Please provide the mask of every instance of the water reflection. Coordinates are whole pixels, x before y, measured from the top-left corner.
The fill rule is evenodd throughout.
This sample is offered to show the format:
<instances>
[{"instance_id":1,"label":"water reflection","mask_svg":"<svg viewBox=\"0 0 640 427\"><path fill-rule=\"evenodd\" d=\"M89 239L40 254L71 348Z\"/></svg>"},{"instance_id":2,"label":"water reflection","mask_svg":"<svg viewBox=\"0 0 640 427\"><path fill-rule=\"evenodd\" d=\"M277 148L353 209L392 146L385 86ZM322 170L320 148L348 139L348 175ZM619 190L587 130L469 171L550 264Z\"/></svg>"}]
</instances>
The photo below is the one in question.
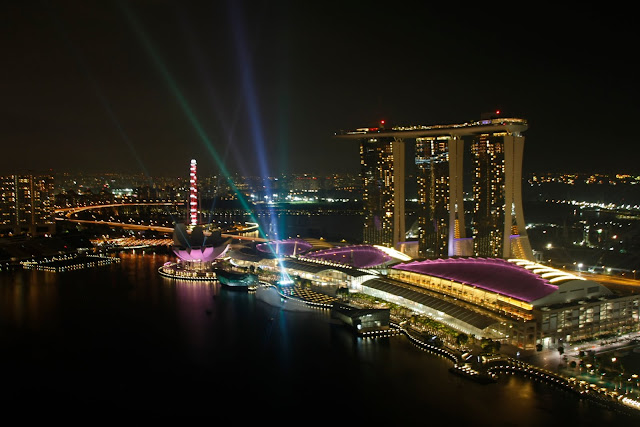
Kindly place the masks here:
<instances>
[{"instance_id":1,"label":"water reflection","mask_svg":"<svg viewBox=\"0 0 640 427\"><path fill-rule=\"evenodd\" d=\"M55 281L54 273L44 272L39 272L32 270L21 270L14 272L0 272L0 320L8 328L14 327L26 330L44 330L54 327L50 322L54 322L57 318L56 314L58 309L58 292Z\"/></svg>"},{"instance_id":2,"label":"water reflection","mask_svg":"<svg viewBox=\"0 0 640 427\"><path fill-rule=\"evenodd\" d=\"M496 384L483 385L449 374L450 360L421 351L402 336L377 339L357 338L325 310L291 311L264 302L254 294L223 289L218 285L170 280L157 274L157 270L170 256L122 254L121 264L63 273L50 273L34 270L0 274L0 366L3 370L3 402L7 408L28 401L36 407L67 411L69 402L89 410L132 411L143 414L195 414L215 417L241 402L247 410L240 414L243 420L257 421L272 418L291 408L300 408L320 420L346 408L340 420L354 422L432 422L443 417L448 423L531 426L564 423L585 425L631 421L548 385L513 375L503 375Z\"/></svg>"}]
</instances>

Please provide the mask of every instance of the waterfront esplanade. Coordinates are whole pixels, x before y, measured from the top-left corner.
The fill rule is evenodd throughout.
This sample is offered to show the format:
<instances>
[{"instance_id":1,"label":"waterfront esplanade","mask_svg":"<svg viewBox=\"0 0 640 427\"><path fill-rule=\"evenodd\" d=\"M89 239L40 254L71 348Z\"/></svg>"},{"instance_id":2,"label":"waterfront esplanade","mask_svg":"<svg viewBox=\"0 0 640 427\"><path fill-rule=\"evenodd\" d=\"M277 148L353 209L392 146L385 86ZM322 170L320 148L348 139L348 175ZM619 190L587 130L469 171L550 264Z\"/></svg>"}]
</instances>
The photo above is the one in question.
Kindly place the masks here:
<instances>
[{"instance_id":1,"label":"waterfront esplanade","mask_svg":"<svg viewBox=\"0 0 640 427\"><path fill-rule=\"evenodd\" d=\"M364 236L366 243L396 246L404 234L404 140L411 139L416 141L416 164L418 168L419 224L419 255L425 258L439 258L443 256L477 256L526 259L533 260L533 255L526 231L523 212L521 186L524 139L523 133L528 127L526 120L518 118L493 118L459 124L424 126L401 126L390 128L364 128L338 133L338 137L360 141L362 174L364 182L365 218L365 231L373 229L384 239L376 242L374 233ZM473 171L469 179L474 203L471 221L467 229L464 206L464 170ZM473 164L463 170L463 162L467 155Z\"/></svg>"}]
</instances>

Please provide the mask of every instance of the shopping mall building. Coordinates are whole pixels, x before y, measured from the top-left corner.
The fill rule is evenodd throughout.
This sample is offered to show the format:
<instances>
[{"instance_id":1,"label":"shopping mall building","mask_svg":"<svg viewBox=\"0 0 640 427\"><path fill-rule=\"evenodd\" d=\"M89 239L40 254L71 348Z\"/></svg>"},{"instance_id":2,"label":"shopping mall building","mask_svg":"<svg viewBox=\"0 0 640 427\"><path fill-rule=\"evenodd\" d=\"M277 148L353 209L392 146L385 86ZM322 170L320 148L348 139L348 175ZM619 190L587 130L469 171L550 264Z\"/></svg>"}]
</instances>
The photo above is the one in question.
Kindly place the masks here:
<instances>
[{"instance_id":1,"label":"shopping mall building","mask_svg":"<svg viewBox=\"0 0 640 427\"><path fill-rule=\"evenodd\" d=\"M228 256L237 266L276 272L284 270L290 276L311 280L315 284L330 287L347 287L351 293L360 292L409 308L417 313L428 316L455 329L478 338L490 338L525 349L535 349L537 344L552 347L638 330L640 295L618 295L599 283L527 260L475 257L412 261L386 248L367 245L354 245L317 250L302 239L294 239L258 245L252 250L230 250Z\"/></svg>"}]
</instances>

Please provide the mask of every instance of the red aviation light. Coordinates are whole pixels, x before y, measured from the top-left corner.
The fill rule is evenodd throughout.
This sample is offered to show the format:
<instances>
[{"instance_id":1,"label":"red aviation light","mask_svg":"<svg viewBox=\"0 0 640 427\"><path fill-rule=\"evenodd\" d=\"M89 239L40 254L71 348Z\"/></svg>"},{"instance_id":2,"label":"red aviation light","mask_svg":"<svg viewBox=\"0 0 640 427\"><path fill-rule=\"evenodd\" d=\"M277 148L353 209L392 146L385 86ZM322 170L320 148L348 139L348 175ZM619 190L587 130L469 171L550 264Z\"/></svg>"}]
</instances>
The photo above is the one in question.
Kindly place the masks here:
<instances>
[{"instance_id":1,"label":"red aviation light","mask_svg":"<svg viewBox=\"0 0 640 427\"><path fill-rule=\"evenodd\" d=\"M496 114L500 114L500 110L496 110Z\"/></svg>"}]
</instances>

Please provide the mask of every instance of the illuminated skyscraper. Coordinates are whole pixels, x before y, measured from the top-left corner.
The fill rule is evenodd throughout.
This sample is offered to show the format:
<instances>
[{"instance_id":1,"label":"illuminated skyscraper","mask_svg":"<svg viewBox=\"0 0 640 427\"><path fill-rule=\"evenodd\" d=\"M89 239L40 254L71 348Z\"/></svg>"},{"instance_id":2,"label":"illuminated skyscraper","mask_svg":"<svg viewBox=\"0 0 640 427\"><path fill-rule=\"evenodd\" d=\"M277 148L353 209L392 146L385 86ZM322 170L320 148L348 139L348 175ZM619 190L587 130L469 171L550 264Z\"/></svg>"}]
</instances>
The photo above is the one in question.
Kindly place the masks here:
<instances>
[{"instance_id":1,"label":"illuminated skyscraper","mask_svg":"<svg viewBox=\"0 0 640 427\"><path fill-rule=\"evenodd\" d=\"M400 139L371 137L373 138L361 138L360 145L361 175L363 180L364 194L363 192L365 218L364 222L363 243L394 247L399 242L404 240L404 161L404 141Z\"/></svg>"},{"instance_id":2,"label":"illuminated skyscraper","mask_svg":"<svg viewBox=\"0 0 640 427\"><path fill-rule=\"evenodd\" d=\"M55 232L55 226L53 218L53 203L54 181L52 176L46 175L17 174L0 177L0 227L3 233L21 234L28 233L33 235L51 233Z\"/></svg>"},{"instance_id":3,"label":"illuminated skyscraper","mask_svg":"<svg viewBox=\"0 0 640 427\"><path fill-rule=\"evenodd\" d=\"M198 201L197 178L197 164L195 159L192 159L190 163L190 178L189 211L189 217L190 225L194 226L198 224Z\"/></svg>"},{"instance_id":4,"label":"illuminated skyscraper","mask_svg":"<svg viewBox=\"0 0 640 427\"><path fill-rule=\"evenodd\" d=\"M397 127L391 129L367 128L341 134L340 137L361 140L361 156L365 193L370 195L365 201L365 243L376 243L391 246L404 239L399 235L388 244L389 238L375 240L366 238L377 218L382 218L380 230L389 229L399 233L391 224L395 215L402 215L398 220L404 222L404 202L404 165L399 165L400 157L390 157L392 143L401 146L404 154L404 139L414 139L416 143L416 165L418 169L418 194L419 256L426 258L438 258L450 256L471 256L534 259L526 232L522 204L521 181L524 138L522 134L528 127L524 119L495 117L468 123L448 125ZM471 212L465 212L464 189L469 186L473 206ZM393 210L385 207L389 205L394 200ZM378 176L378 181L372 183L372 176ZM393 174L394 180L382 179ZM370 196L380 194L379 199Z\"/></svg>"},{"instance_id":5,"label":"illuminated skyscraper","mask_svg":"<svg viewBox=\"0 0 640 427\"><path fill-rule=\"evenodd\" d=\"M474 202L472 228L473 232L474 254L479 256L508 258L509 257L533 260L533 255L526 231L523 212L521 187L524 138L520 133L522 129L505 127L505 129L496 129L479 132L472 138L470 143L472 166L474 173L472 197Z\"/></svg>"}]
</instances>

